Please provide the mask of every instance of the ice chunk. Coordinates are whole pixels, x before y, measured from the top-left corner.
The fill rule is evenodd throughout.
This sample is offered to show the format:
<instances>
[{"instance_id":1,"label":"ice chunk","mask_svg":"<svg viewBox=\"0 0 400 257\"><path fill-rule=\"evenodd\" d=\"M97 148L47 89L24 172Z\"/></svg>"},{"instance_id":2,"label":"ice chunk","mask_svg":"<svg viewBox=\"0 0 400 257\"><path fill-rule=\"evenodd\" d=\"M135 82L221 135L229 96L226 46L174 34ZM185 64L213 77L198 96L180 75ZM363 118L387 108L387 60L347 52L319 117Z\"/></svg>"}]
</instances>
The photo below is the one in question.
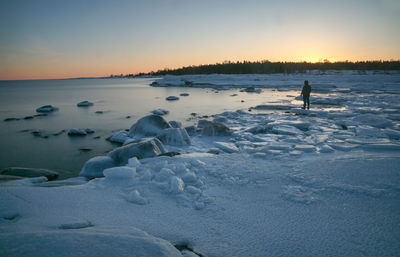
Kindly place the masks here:
<instances>
[{"instance_id":1,"label":"ice chunk","mask_svg":"<svg viewBox=\"0 0 400 257\"><path fill-rule=\"evenodd\" d=\"M166 152L164 146L158 139L154 138L149 138L136 141L131 143L115 149L108 154L115 162L121 165L127 164L129 159L133 157L137 157L139 159L154 157Z\"/></svg>"},{"instance_id":2,"label":"ice chunk","mask_svg":"<svg viewBox=\"0 0 400 257\"><path fill-rule=\"evenodd\" d=\"M315 152L316 150L315 146L309 145L296 145L295 148L295 150L297 150L305 152Z\"/></svg>"},{"instance_id":3,"label":"ice chunk","mask_svg":"<svg viewBox=\"0 0 400 257\"><path fill-rule=\"evenodd\" d=\"M184 191L184 183L182 179L178 177L174 176L172 177L171 177L169 185L170 185L170 192L173 193L180 193Z\"/></svg>"},{"instance_id":4,"label":"ice chunk","mask_svg":"<svg viewBox=\"0 0 400 257\"><path fill-rule=\"evenodd\" d=\"M197 177L195 173L193 172L189 172L185 173L182 177L182 180L186 183L196 183L197 181Z\"/></svg>"},{"instance_id":5,"label":"ice chunk","mask_svg":"<svg viewBox=\"0 0 400 257\"><path fill-rule=\"evenodd\" d=\"M169 113L169 111L164 109L155 109L157 110L153 110L152 113L156 115L161 115L159 116L165 115Z\"/></svg>"},{"instance_id":6,"label":"ice chunk","mask_svg":"<svg viewBox=\"0 0 400 257\"><path fill-rule=\"evenodd\" d=\"M155 180L159 182L169 181L168 180L169 178L175 175L175 173L170 169L166 168L162 168L155 176Z\"/></svg>"},{"instance_id":7,"label":"ice chunk","mask_svg":"<svg viewBox=\"0 0 400 257\"><path fill-rule=\"evenodd\" d=\"M67 133L70 136L86 136L87 134L87 132L85 130L81 129L72 128L68 130Z\"/></svg>"},{"instance_id":8,"label":"ice chunk","mask_svg":"<svg viewBox=\"0 0 400 257\"><path fill-rule=\"evenodd\" d=\"M126 198L129 202L141 205L144 205L148 203L148 200L144 197L142 196L138 190L133 190Z\"/></svg>"},{"instance_id":9,"label":"ice chunk","mask_svg":"<svg viewBox=\"0 0 400 257\"><path fill-rule=\"evenodd\" d=\"M329 153L334 152L334 149L328 145L325 144L325 145L320 146L320 152L323 153Z\"/></svg>"},{"instance_id":10,"label":"ice chunk","mask_svg":"<svg viewBox=\"0 0 400 257\"><path fill-rule=\"evenodd\" d=\"M123 167L115 167L107 169L104 170L103 173L107 180L133 180L136 175L136 168L127 167L121 166Z\"/></svg>"},{"instance_id":11,"label":"ice chunk","mask_svg":"<svg viewBox=\"0 0 400 257\"><path fill-rule=\"evenodd\" d=\"M129 136L132 137L137 136L135 137L142 136L140 137L151 136L155 136L159 134L162 130L169 128L171 128L171 125L162 117L158 115L149 115L144 117L143 117L136 122L136 123L132 125L129 131Z\"/></svg>"},{"instance_id":12,"label":"ice chunk","mask_svg":"<svg viewBox=\"0 0 400 257\"><path fill-rule=\"evenodd\" d=\"M302 131L295 127L287 125L279 125L277 126L273 126L271 130L273 132L277 134L288 135L302 135L303 133Z\"/></svg>"},{"instance_id":13,"label":"ice chunk","mask_svg":"<svg viewBox=\"0 0 400 257\"><path fill-rule=\"evenodd\" d=\"M234 153L239 152L238 146L237 148L236 145L232 143L222 142L215 142L214 145L223 151L227 153Z\"/></svg>"},{"instance_id":14,"label":"ice chunk","mask_svg":"<svg viewBox=\"0 0 400 257\"><path fill-rule=\"evenodd\" d=\"M169 101L174 101L179 100L179 97L175 96L170 96L166 97L166 100Z\"/></svg>"},{"instance_id":15,"label":"ice chunk","mask_svg":"<svg viewBox=\"0 0 400 257\"><path fill-rule=\"evenodd\" d=\"M169 128L161 131L157 136L157 138L161 140L164 144L179 146L189 145L191 144L191 140L188 134L184 128Z\"/></svg>"},{"instance_id":16,"label":"ice chunk","mask_svg":"<svg viewBox=\"0 0 400 257\"><path fill-rule=\"evenodd\" d=\"M84 165L79 175L85 177L92 179L91 178L103 177L104 176L103 171L106 169L111 168L117 165L114 161L113 159L108 156L97 156L88 160Z\"/></svg>"},{"instance_id":17,"label":"ice chunk","mask_svg":"<svg viewBox=\"0 0 400 257\"><path fill-rule=\"evenodd\" d=\"M36 112L40 112L45 113L52 112L58 110L58 108L51 105L47 105L40 107L36 109Z\"/></svg>"},{"instance_id":18,"label":"ice chunk","mask_svg":"<svg viewBox=\"0 0 400 257\"><path fill-rule=\"evenodd\" d=\"M86 100L81 102L80 102L76 105L79 107L88 107L93 105L93 103Z\"/></svg>"},{"instance_id":19,"label":"ice chunk","mask_svg":"<svg viewBox=\"0 0 400 257\"><path fill-rule=\"evenodd\" d=\"M122 144L128 139L129 139L128 132L124 130L113 133L110 137L107 138L108 141L119 143Z\"/></svg>"},{"instance_id":20,"label":"ice chunk","mask_svg":"<svg viewBox=\"0 0 400 257\"><path fill-rule=\"evenodd\" d=\"M128 162L127 166L136 168L140 166L141 164L137 157L133 157L129 159L128 158Z\"/></svg>"},{"instance_id":21,"label":"ice chunk","mask_svg":"<svg viewBox=\"0 0 400 257\"><path fill-rule=\"evenodd\" d=\"M372 114L363 114L359 115L354 118L354 121L364 124L369 125L373 127L380 128L385 128L390 126L393 124L392 121L381 116Z\"/></svg>"}]
</instances>

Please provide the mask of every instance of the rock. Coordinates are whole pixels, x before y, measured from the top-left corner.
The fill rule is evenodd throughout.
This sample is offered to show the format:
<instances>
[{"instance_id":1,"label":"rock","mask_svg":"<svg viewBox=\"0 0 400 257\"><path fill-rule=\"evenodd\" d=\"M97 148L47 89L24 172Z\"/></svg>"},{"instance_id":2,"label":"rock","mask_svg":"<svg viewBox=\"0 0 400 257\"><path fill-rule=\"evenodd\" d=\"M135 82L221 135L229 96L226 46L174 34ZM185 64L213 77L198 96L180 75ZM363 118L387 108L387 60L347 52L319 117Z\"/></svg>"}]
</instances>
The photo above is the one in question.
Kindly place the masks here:
<instances>
[{"instance_id":1,"label":"rock","mask_svg":"<svg viewBox=\"0 0 400 257\"><path fill-rule=\"evenodd\" d=\"M178 152L165 152L167 153L163 153L158 156L164 156L171 157L176 156L182 154Z\"/></svg>"},{"instance_id":2,"label":"rock","mask_svg":"<svg viewBox=\"0 0 400 257\"><path fill-rule=\"evenodd\" d=\"M181 93L180 96L189 96L189 93Z\"/></svg>"},{"instance_id":3,"label":"rock","mask_svg":"<svg viewBox=\"0 0 400 257\"><path fill-rule=\"evenodd\" d=\"M86 136L87 134L87 132L85 130L73 128L71 130L70 128L67 132L68 135L71 136Z\"/></svg>"},{"instance_id":4,"label":"rock","mask_svg":"<svg viewBox=\"0 0 400 257\"><path fill-rule=\"evenodd\" d=\"M234 153L239 152L239 150L236 146L236 145L232 143L222 142L215 142L214 145L223 151L227 153Z\"/></svg>"},{"instance_id":5,"label":"rock","mask_svg":"<svg viewBox=\"0 0 400 257\"><path fill-rule=\"evenodd\" d=\"M169 121L169 125L170 124L172 128L182 128L182 123L178 121Z\"/></svg>"},{"instance_id":6,"label":"rock","mask_svg":"<svg viewBox=\"0 0 400 257\"><path fill-rule=\"evenodd\" d=\"M58 108L51 105L45 105L36 109L36 112L42 112L46 113L51 112L58 110Z\"/></svg>"},{"instance_id":7,"label":"rock","mask_svg":"<svg viewBox=\"0 0 400 257\"><path fill-rule=\"evenodd\" d=\"M5 118L3 121L7 122L12 121L16 121L21 119L18 118Z\"/></svg>"},{"instance_id":8,"label":"rock","mask_svg":"<svg viewBox=\"0 0 400 257\"><path fill-rule=\"evenodd\" d=\"M45 177L49 180L53 180L57 178L59 175L57 172L46 169L27 168L21 167L8 167L10 168L3 169L0 173L2 175L17 176L27 178L41 177Z\"/></svg>"},{"instance_id":9,"label":"rock","mask_svg":"<svg viewBox=\"0 0 400 257\"><path fill-rule=\"evenodd\" d=\"M103 111L97 111L94 113L99 114L103 114L105 112Z\"/></svg>"},{"instance_id":10,"label":"rock","mask_svg":"<svg viewBox=\"0 0 400 257\"><path fill-rule=\"evenodd\" d=\"M152 113L156 115L161 115L159 116L165 115L169 113L169 111L164 109L155 109L157 110L153 110Z\"/></svg>"},{"instance_id":11,"label":"rock","mask_svg":"<svg viewBox=\"0 0 400 257\"><path fill-rule=\"evenodd\" d=\"M22 119L26 120L32 119L35 117L33 116L27 116Z\"/></svg>"},{"instance_id":12,"label":"rock","mask_svg":"<svg viewBox=\"0 0 400 257\"><path fill-rule=\"evenodd\" d=\"M169 128L161 131L157 136L158 139L165 144L178 146L191 145L191 140L188 134L184 128Z\"/></svg>"},{"instance_id":13,"label":"rock","mask_svg":"<svg viewBox=\"0 0 400 257\"><path fill-rule=\"evenodd\" d=\"M145 137L154 136L158 135L162 130L169 128L171 128L171 125L162 117L158 115L150 115L143 117L140 119L134 124L131 127L128 134L130 137L137 136Z\"/></svg>"},{"instance_id":14,"label":"rock","mask_svg":"<svg viewBox=\"0 0 400 257\"><path fill-rule=\"evenodd\" d=\"M155 157L161 154L166 152L163 144L156 138L148 138L136 141L115 149L107 155L112 158L117 164L122 165L126 165L129 159L133 157L137 157L139 159Z\"/></svg>"},{"instance_id":15,"label":"rock","mask_svg":"<svg viewBox=\"0 0 400 257\"><path fill-rule=\"evenodd\" d=\"M93 103L88 101L83 101L79 103L76 105L79 107L88 107L93 105Z\"/></svg>"},{"instance_id":16,"label":"rock","mask_svg":"<svg viewBox=\"0 0 400 257\"><path fill-rule=\"evenodd\" d=\"M104 176L103 171L106 169L114 167L117 165L114 161L113 159L108 156L97 156L88 160L83 166L79 175L90 179Z\"/></svg>"},{"instance_id":17,"label":"rock","mask_svg":"<svg viewBox=\"0 0 400 257\"><path fill-rule=\"evenodd\" d=\"M231 132L229 128L225 125L220 123L211 122L204 126L201 133L206 136L226 136L231 134Z\"/></svg>"},{"instance_id":18,"label":"rock","mask_svg":"<svg viewBox=\"0 0 400 257\"><path fill-rule=\"evenodd\" d=\"M41 117L48 116L48 114L46 113L42 113L33 115L35 117Z\"/></svg>"},{"instance_id":19,"label":"rock","mask_svg":"<svg viewBox=\"0 0 400 257\"><path fill-rule=\"evenodd\" d=\"M187 132L189 136L193 136L196 135L197 131L195 126L188 126L186 127L185 128L185 129Z\"/></svg>"},{"instance_id":20,"label":"rock","mask_svg":"<svg viewBox=\"0 0 400 257\"><path fill-rule=\"evenodd\" d=\"M79 148L79 151L84 152L89 152L93 150L92 148L85 147L83 148Z\"/></svg>"},{"instance_id":21,"label":"rock","mask_svg":"<svg viewBox=\"0 0 400 257\"><path fill-rule=\"evenodd\" d=\"M122 144L128 139L129 139L128 132L124 130L113 133L109 138L105 139L111 142Z\"/></svg>"},{"instance_id":22,"label":"rock","mask_svg":"<svg viewBox=\"0 0 400 257\"><path fill-rule=\"evenodd\" d=\"M165 99L169 101L174 101L179 100L179 97L175 96L169 96Z\"/></svg>"}]
</instances>

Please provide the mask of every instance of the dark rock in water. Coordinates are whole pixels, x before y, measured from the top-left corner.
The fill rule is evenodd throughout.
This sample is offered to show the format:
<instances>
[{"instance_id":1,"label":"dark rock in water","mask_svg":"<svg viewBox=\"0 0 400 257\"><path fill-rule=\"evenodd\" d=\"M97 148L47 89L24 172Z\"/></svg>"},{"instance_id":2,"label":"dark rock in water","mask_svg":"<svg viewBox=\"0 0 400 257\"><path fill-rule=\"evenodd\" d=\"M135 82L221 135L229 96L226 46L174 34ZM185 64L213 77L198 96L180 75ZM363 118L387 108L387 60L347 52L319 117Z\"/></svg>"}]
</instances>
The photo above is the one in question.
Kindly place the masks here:
<instances>
[{"instance_id":1,"label":"dark rock in water","mask_svg":"<svg viewBox=\"0 0 400 257\"><path fill-rule=\"evenodd\" d=\"M8 167L10 168L3 169L0 173L2 175L6 175L17 176L26 178L39 177L44 176L49 180L53 180L57 178L59 174L57 172L45 169L28 168L18 167Z\"/></svg>"},{"instance_id":2,"label":"dark rock in water","mask_svg":"<svg viewBox=\"0 0 400 257\"><path fill-rule=\"evenodd\" d=\"M35 117L33 116L27 116L22 119L26 120L32 119Z\"/></svg>"},{"instance_id":3,"label":"dark rock in water","mask_svg":"<svg viewBox=\"0 0 400 257\"><path fill-rule=\"evenodd\" d=\"M44 138L48 138L50 136L43 134L43 132L36 130L33 131L31 131L31 134L36 137Z\"/></svg>"},{"instance_id":4,"label":"dark rock in water","mask_svg":"<svg viewBox=\"0 0 400 257\"><path fill-rule=\"evenodd\" d=\"M42 112L46 113L51 112L58 110L58 108L51 105L45 105L36 109L36 112Z\"/></svg>"},{"instance_id":5,"label":"dark rock in water","mask_svg":"<svg viewBox=\"0 0 400 257\"><path fill-rule=\"evenodd\" d=\"M176 156L182 154L178 152L165 152L167 153L163 153L158 156L164 156L171 157Z\"/></svg>"},{"instance_id":6,"label":"dark rock in water","mask_svg":"<svg viewBox=\"0 0 400 257\"><path fill-rule=\"evenodd\" d=\"M163 144L158 139L154 138L148 138L136 141L115 149L107 155L112 158L118 165L123 165L127 164L128 160L133 157L137 157L139 159L155 157L161 154L166 152Z\"/></svg>"},{"instance_id":7,"label":"dark rock in water","mask_svg":"<svg viewBox=\"0 0 400 257\"><path fill-rule=\"evenodd\" d=\"M41 114L32 115L35 117L41 117L48 116L48 114L46 113L39 113Z\"/></svg>"},{"instance_id":8,"label":"dark rock in water","mask_svg":"<svg viewBox=\"0 0 400 257\"><path fill-rule=\"evenodd\" d=\"M79 103L76 105L79 107L88 107L93 105L93 103L88 101L83 101Z\"/></svg>"},{"instance_id":9,"label":"dark rock in water","mask_svg":"<svg viewBox=\"0 0 400 257\"><path fill-rule=\"evenodd\" d=\"M242 103L246 101L242 100L241 100Z\"/></svg>"},{"instance_id":10,"label":"dark rock in water","mask_svg":"<svg viewBox=\"0 0 400 257\"><path fill-rule=\"evenodd\" d=\"M110 157L108 156L97 156L88 160L83 166L79 175L90 179L99 177L103 177L103 170L117 166L116 162Z\"/></svg>"},{"instance_id":11,"label":"dark rock in water","mask_svg":"<svg viewBox=\"0 0 400 257\"><path fill-rule=\"evenodd\" d=\"M161 131L157 136L157 137L162 143L170 145L180 146L191 145L191 140L188 134L184 128L169 128Z\"/></svg>"},{"instance_id":12,"label":"dark rock in water","mask_svg":"<svg viewBox=\"0 0 400 257\"><path fill-rule=\"evenodd\" d=\"M129 119L131 118L131 116L127 116L124 118Z\"/></svg>"},{"instance_id":13,"label":"dark rock in water","mask_svg":"<svg viewBox=\"0 0 400 257\"><path fill-rule=\"evenodd\" d=\"M90 148L80 148L78 149L82 152L88 152L94 150Z\"/></svg>"},{"instance_id":14,"label":"dark rock in water","mask_svg":"<svg viewBox=\"0 0 400 257\"><path fill-rule=\"evenodd\" d=\"M206 136L226 136L231 134L231 132L229 128L225 125L220 123L210 122L210 123L204 126L201 133Z\"/></svg>"},{"instance_id":15,"label":"dark rock in water","mask_svg":"<svg viewBox=\"0 0 400 257\"><path fill-rule=\"evenodd\" d=\"M180 96L189 96L189 93L181 93Z\"/></svg>"},{"instance_id":16,"label":"dark rock in water","mask_svg":"<svg viewBox=\"0 0 400 257\"><path fill-rule=\"evenodd\" d=\"M189 115L193 116L197 116L197 113L192 113Z\"/></svg>"},{"instance_id":17,"label":"dark rock in water","mask_svg":"<svg viewBox=\"0 0 400 257\"><path fill-rule=\"evenodd\" d=\"M67 133L70 136L86 136L87 134L87 132L85 130L72 128L73 129L69 129Z\"/></svg>"},{"instance_id":18,"label":"dark rock in water","mask_svg":"<svg viewBox=\"0 0 400 257\"><path fill-rule=\"evenodd\" d=\"M51 134L54 136L58 136L66 132L65 130L62 130L58 132Z\"/></svg>"},{"instance_id":19,"label":"dark rock in water","mask_svg":"<svg viewBox=\"0 0 400 257\"><path fill-rule=\"evenodd\" d=\"M12 121L16 121L21 119L18 118L5 118L3 121L7 122Z\"/></svg>"},{"instance_id":20,"label":"dark rock in water","mask_svg":"<svg viewBox=\"0 0 400 257\"><path fill-rule=\"evenodd\" d=\"M100 139L102 137L100 136L97 136L93 137L93 139Z\"/></svg>"},{"instance_id":21,"label":"dark rock in water","mask_svg":"<svg viewBox=\"0 0 400 257\"><path fill-rule=\"evenodd\" d=\"M166 100L170 101L174 101L179 100L179 97L175 96L170 96L166 97Z\"/></svg>"},{"instance_id":22,"label":"dark rock in water","mask_svg":"<svg viewBox=\"0 0 400 257\"><path fill-rule=\"evenodd\" d=\"M19 176L7 175L0 175L0 182L14 180L23 179L24 177Z\"/></svg>"},{"instance_id":23,"label":"dark rock in water","mask_svg":"<svg viewBox=\"0 0 400 257\"><path fill-rule=\"evenodd\" d=\"M195 126L188 126L186 127L185 128L185 129L187 132L189 136L193 136L196 135L197 131Z\"/></svg>"},{"instance_id":24,"label":"dark rock in water","mask_svg":"<svg viewBox=\"0 0 400 257\"><path fill-rule=\"evenodd\" d=\"M143 117L136 122L136 123L132 125L129 131L129 135L130 137L137 136L141 136L145 137L154 136L158 135L161 131L167 128L171 128L171 125L162 117L158 115L149 115L144 117Z\"/></svg>"},{"instance_id":25,"label":"dark rock in water","mask_svg":"<svg viewBox=\"0 0 400 257\"><path fill-rule=\"evenodd\" d=\"M170 124L172 128L182 128L182 123L178 121L169 121L169 125Z\"/></svg>"},{"instance_id":26,"label":"dark rock in water","mask_svg":"<svg viewBox=\"0 0 400 257\"><path fill-rule=\"evenodd\" d=\"M153 114L162 116L168 114L169 112L168 110L162 109L155 109L157 110L153 110L152 113Z\"/></svg>"},{"instance_id":27,"label":"dark rock in water","mask_svg":"<svg viewBox=\"0 0 400 257\"><path fill-rule=\"evenodd\" d=\"M103 111L97 111L94 113L99 114L103 114L105 112Z\"/></svg>"}]
</instances>

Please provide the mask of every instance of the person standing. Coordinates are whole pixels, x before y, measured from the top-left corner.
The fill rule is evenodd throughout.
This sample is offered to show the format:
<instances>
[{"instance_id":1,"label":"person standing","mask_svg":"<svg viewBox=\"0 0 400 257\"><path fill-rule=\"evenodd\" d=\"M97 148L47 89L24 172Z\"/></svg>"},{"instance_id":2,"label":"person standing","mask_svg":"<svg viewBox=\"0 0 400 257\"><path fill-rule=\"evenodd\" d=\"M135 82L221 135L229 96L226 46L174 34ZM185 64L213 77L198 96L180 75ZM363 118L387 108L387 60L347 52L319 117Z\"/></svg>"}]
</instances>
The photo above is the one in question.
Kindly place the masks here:
<instances>
[{"instance_id":1,"label":"person standing","mask_svg":"<svg viewBox=\"0 0 400 257\"><path fill-rule=\"evenodd\" d=\"M306 105L308 110L309 110L310 104L310 100L311 86L309 84L308 80L305 80L304 83L304 85L302 89L301 96L303 96L303 103L304 101L303 109L306 109Z\"/></svg>"}]
</instances>

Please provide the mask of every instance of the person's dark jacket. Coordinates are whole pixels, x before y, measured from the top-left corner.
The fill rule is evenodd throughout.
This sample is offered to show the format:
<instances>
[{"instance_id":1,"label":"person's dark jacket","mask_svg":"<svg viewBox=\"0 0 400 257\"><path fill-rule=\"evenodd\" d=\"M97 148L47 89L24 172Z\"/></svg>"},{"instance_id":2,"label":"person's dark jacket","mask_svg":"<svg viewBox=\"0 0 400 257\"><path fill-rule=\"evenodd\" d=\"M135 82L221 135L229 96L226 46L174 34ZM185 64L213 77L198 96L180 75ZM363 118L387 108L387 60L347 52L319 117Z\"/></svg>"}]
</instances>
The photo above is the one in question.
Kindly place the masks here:
<instances>
[{"instance_id":1,"label":"person's dark jacket","mask_svg":"<svg viewBox=\"0 0 400 257\"><path fill-rule=\"evenodd\" d=\"M305 96L309 96L311 92L311 86L309 85L304 85L302 90L301 95Z\"/></svg>"}]
</instances>

